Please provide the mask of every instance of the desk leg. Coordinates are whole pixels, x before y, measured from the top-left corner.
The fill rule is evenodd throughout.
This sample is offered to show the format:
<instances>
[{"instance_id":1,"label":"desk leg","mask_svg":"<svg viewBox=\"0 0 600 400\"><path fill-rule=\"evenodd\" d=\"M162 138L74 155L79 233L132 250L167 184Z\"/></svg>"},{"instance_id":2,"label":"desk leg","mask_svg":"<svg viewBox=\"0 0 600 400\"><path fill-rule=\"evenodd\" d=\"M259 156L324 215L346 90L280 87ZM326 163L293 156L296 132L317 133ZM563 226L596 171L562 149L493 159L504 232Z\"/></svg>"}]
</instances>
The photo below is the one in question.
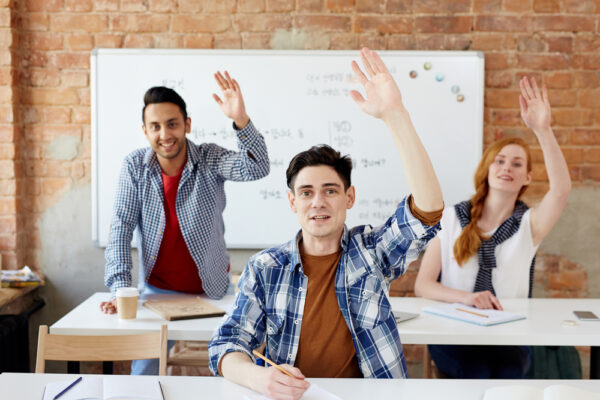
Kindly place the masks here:
<instances>
[{"instance_id":1,"label":"desk leg","mask_svg":"<svg viewBox=\"0 0 600 400\"><path fill-rule=\"evenodd\" d=\"M67 373L72 374L79 374L80 372L80 363L77 361L68 361L67 364Z\"/></svg>"},{"instance_id":2,"label":"desk leg","mask_svg":"<svg viewBox=\"0 0 600 400\"><path fill-rule=\"evenodd\" d=\"M104 361L102 362L103 374L106 375L112 375L113 373L113 362L111 361Z\"/></svg>"},{"instance_id":3,"label":"desk leg","mask_svg":"<svg viewBox=\"0 0 600 400\"><path fill-rule=\"evenodd\" d=\"M591 347L590 358L590 379L600 379L600 347L594 346Z\"/></svg>"}]
</instances>

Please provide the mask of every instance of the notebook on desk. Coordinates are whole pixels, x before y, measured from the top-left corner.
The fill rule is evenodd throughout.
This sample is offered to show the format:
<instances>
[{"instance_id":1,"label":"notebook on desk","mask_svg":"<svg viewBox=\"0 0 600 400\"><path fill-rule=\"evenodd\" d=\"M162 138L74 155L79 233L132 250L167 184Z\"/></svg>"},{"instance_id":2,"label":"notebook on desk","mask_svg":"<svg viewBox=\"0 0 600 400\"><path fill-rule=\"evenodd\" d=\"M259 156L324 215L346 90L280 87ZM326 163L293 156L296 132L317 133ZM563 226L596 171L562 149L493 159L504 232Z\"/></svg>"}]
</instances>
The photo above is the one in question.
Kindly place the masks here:
<instances>
[{"instance_id":1,"label":"notebook on desk","mask_svg":"<svg viewBox=\"0 0 600 400\"><path fill-rule=\"evenodd\" d=\"M225 311L198 297L189 296L183 297L149 300L144 302L143 306L154 312L169 321L186 319L214 317L224 315Z\"/></svg>"},{"instance_id":2,"label":"notebook on desk","mask_svg":"<svg viewBox=\"0 0 600 400\"><path fill-rule=\"evenodd\" d=\"M525 319L525 315L491 309L480 309L457 303L452 304L444 304L422 307L423 312L470 323L484 326L488 326Z\"/></svg>"},{"instance_id":3,"label":"notebook on desk","mask_svg":"<svg viewBox=\"0 0 600 400\"><path fill-rule=\"evenodd\" d=\"M164 400L163 392L157 377L108 376L102 377L88 376L84 376L79 383L72 385L75 379L47 383L43 395L43 400L52 400L59 396L60 400Z\"/></svg>"}]
</instances>

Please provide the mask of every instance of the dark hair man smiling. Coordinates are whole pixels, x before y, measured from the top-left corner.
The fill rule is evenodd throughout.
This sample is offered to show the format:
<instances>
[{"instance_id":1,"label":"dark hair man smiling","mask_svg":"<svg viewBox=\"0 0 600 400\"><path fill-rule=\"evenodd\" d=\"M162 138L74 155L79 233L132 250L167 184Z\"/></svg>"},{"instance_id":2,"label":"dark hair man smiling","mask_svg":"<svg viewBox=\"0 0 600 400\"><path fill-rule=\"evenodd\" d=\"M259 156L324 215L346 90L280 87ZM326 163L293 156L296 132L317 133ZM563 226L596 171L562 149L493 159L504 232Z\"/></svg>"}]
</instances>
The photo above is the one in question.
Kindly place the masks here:
<instances>
[{"instance_id":1,"label":"dark hair man smiling","mask_svg":"<svg viewBox=\"0 0 600 400\"><path fill-rule=\"evenodd\" d=\"M250 259L239 282L239 292L232 312L215 332L209 346L211 371L276 399L299 399L310 386L304 377L406 378L406 366L396 325L386 293L389 283L403 274L408 263L414 259L438 230L443 207L441 189L428 156L413 126L402 100L401 93L385 65L377 54L365 48L360 52L366 75L354 61L351 68L366 91L366 99L356 91L351 91L351 96L364 112L384 121L390 130L402 160L411 195L401 201L396 210L381 227L360 226L349 229L345 226L346 211L354 205L355 189L350 180L351 161L328 146L316 146L294 157L287 171L289 207L297 214L301 229L294 239L280 246L262 251ZM255 365L252 351L266 342L265 355L296 377L290 377L274 368L262 368Z\"/></svg>"}]
</instances>

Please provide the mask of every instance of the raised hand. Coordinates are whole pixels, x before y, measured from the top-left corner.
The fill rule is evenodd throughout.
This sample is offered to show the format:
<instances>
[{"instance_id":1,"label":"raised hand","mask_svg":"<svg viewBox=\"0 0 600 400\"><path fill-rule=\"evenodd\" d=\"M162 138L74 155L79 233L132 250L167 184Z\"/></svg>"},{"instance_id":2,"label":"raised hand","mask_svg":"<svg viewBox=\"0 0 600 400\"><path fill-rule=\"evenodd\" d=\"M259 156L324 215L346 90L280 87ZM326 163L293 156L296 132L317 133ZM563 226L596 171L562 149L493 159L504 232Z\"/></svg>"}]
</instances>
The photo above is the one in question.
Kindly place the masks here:
<instances>
[{"instance_id":1,"label":"raised hand","mask_svg":"<svg viewBox=\"0 0 600 400\"><path fill-rule=\"evenodd\" d=\"M522 118L526 125L536 133L542 130L550 128L551 118L551 111L548 99L547 90L545 84L542 88L541 93L534 78L529 79L524 76L520 81L521 94L519 100Z\"/></svg>"},{"instance_id":2,"label":"raised hand","mask_svg":"<svg viewBox=\"0 0 600 400\"><path fill-rule=\"evenodd\" d=\"M242 94L238 82L230 77L227 71L223 74L219 71L213 75L222 91L223 100L217 94L213 93L213 97L225 115L230 118L233 119L238 129L242 129L249 123L249 118L246 112Z\"/></svg>"},{"instance_id":3,"label":"raised hand","mask_svg":"<svg viewBox=\"0 0 600 400\"><path fill-rule=\"evenodd\" d=\"M399 89L390 73L378 54L367 48L363 48L360 53L363 66L369 78L363 72L356 61L352 61L351 65L354 73L359 81L365 89L366 93L366 100L357 90L352 90L350 93L353 99L361 108L366 113L380 119L386 120L395 111L402 110L403 106L401 94Z\"/></svg>"}]
</instances>

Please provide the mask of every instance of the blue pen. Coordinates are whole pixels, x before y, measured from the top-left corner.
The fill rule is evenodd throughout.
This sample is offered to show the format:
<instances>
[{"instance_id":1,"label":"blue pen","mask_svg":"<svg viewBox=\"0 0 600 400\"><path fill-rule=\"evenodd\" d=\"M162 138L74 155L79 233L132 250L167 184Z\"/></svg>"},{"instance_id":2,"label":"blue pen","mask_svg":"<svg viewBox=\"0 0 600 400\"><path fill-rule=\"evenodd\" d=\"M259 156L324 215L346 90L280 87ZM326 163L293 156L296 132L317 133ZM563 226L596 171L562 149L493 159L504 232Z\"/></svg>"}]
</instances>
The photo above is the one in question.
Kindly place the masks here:
<instances>
[{"instance_id":1,"label":"blue pen","mask_svg":"<svg viewBox=\"0 0 600 400\"><path fill-rule=\"evenodd\" d=\"M160 382L159 380L158 383L161 393L162 399L165 400L164 394L161 383Z\"/></svg>"},{"instance_id":2,"label":"blue pen","mask_svg":"<svg viewBox=\"0 0 600 400\"><path fill-rule=\"evenodd\" d=\"M59 398L63 395L69 390L82 380L82 377L80 377L78 378L68 386L54 397L53 400L55 400Z\"/></svg>"}]
</instances>

